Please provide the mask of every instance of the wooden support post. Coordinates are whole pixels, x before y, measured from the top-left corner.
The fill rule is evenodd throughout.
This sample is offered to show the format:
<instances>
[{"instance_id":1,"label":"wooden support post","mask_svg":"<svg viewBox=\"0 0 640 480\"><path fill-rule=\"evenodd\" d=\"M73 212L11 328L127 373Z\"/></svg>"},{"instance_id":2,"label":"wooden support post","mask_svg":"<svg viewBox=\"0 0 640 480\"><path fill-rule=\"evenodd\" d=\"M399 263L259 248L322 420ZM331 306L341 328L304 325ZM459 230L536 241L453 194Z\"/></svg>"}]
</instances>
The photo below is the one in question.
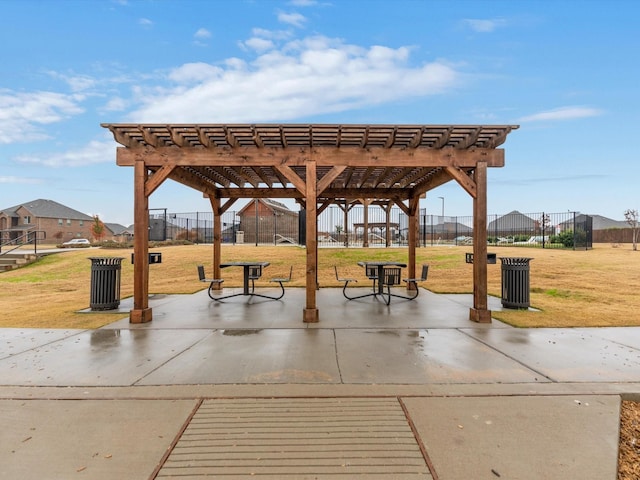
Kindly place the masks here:
<instances>
[{"instance_id":1,"label":"wooden support post","mask_svg":"<svg viewBox=\"0 0 640 480\"><path fill-rule=\"evenodd\" d=\"M347 247L349 246L348 231L348 213L350 208L348 204L348 200L346 199L345 198L345 203L343 211L344 213L344 218L343 216L344 224L344 246Z\"/></svg>"},{"instance_id":2,"label":"wooden support post","mask_svg":"<svg viewBox=\"0 0 640 480\"><path fill-rule=\"evenodd\" d=\"M408 278L416 278L415 268L416 260L416 248L418 236L419 222L418 223L419 197L412 197L409 202L408 242ZM407 283L407 290L414 290L417 288L415 284Z\"/></svg>"},{"instance_id":3,"label":"wooden support post","mask_svg":"<svg viewBox=\"0 0 640 480\"><path fill-rule=\"evenodd\" d=\"M148 171L143 160L136 160L134 167L134 305L130 313L130 323L145 323L152 320L152 310L148 305L149 279L148 246L149 228L148 198L145 192L145 187L148 176Z\"/></svg>"},{"instance_id":4,"label":"wooden support post","mask_svg":"<svg viewBox=\"0 0 640 480\"><path fill-rule=\"evenodd\" d=\"M362 199L363 209L363 243L362 245L365 249L369 247L369 227L368 216L370 200L368 199Z\"/></svg>"},{"instance_id":5,"label":"wooden support post","mask_svg":"<svg viewBox=\"0 0 640 480\"><path fill-rule=\"evenodd\" d=\"M385 246L390 247L392 243L390 215L392 204L391 202L388 202L384 208L386 225L385 232L386 230L385 239Z\"/></svg>"},{"instance_id":6,"label":"wooden support post","mask_svg":"<svg viewBox=\"0 0 640 480\"><path fill-rule=\"evenodd\" d=\"M315 323L319 321L319 314L316 303L317 287L317 188L316 165L315 161L308 161L306 165L306 255L306 306L303 312L303 321L306 323Z\"/></svg>"},{"instance_id":7,"label":"wooden support post","mask_svg":"<svg viewBox=\"0 0 640 480\"><path fill-rule=\"evenodd\" d=\"M221 215L222 215L220 198L214 197L209 197L213 212L213 278L221 278L221 271L220 267L221 261L221 238L222 234L221 221ZM213 290L222 290L222 283L215 283L213 286Z\"/></svg>"},{"instance_id":8,"label":"wooden support post","mask_svg":"<svg viewBox=\"0 0 640 480\"><path fill-rule=\"evenodd\" d=\"M491 323L491 312L488 308L487 263L487 162L478 162L474 172L476 188L476 195L473 201L473 213L474 217L473 222L474 226L473 231L473 251L474 255L473 270L473 307L470 311L470 320L481 323Z\"/></svg>"}]
</instances>

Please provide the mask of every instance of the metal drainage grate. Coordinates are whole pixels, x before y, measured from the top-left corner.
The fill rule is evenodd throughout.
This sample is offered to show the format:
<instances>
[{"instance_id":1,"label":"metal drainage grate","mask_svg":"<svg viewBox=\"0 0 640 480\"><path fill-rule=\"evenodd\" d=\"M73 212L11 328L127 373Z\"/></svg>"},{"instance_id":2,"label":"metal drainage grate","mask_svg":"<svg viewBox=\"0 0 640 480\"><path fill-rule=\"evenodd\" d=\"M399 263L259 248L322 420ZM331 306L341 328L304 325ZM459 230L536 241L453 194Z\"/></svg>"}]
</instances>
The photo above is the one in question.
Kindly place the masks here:
<instances>
[{"instance_id":1,"label":"metal drainage grate","mask_svg":"<svg viewBox=\"0 0 640 480\"><path fill-rule=\"evenodd\" d=\"M414 478L419 474L431 479L427 465L400 405L396 399L347 398L343 399L267 399L205 400L198 410L159 472L156 478L196 478L210 476L219 479L253 475L257 476L311 478L326 476L333 478L348 478L358 475L385 478Z\"/></svg>"}]
</instances>

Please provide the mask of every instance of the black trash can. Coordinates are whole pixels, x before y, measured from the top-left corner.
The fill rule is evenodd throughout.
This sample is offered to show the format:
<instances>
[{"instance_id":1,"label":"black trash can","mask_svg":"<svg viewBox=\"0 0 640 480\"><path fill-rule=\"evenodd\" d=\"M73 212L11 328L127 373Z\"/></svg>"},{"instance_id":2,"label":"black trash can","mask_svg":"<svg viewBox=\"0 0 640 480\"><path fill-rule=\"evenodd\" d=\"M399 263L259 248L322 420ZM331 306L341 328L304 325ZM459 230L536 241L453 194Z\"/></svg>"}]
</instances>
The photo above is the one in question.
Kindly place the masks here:
<instances>
[{"instance_id":1,"label":"black trash can","mask_svg":"<svg viewBox=\"0 0 640 480\"><path fill-rule=\"evenodd\" d=\"M520 257L500 257L502 264L501 268L502 292L502 306L507 308L522 309L530 308L530 267L529 263L532 258Z\"/></svg>"},{"instance_id":2,"label":"black trash can","mask_svg":"<svg viewBox=\"0 0 640 480\"><path fill-rule=\"evenodd\" d=\"M106 310L117 309L120 303L121 264L123 257L89 257L92 263L91 268L91 287L90 306L91 310Z\"/></svg>"}]
</instances>

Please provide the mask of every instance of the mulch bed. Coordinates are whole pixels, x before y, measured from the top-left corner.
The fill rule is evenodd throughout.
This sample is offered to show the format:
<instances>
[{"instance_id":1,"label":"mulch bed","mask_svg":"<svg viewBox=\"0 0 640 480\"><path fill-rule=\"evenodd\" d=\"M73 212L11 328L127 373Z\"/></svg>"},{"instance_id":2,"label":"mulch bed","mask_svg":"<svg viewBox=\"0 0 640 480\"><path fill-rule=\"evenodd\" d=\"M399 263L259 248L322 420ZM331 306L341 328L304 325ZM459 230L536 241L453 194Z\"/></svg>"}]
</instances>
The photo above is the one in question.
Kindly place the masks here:
<instances>
[{"instance_id":1,"label":"mulch bed","mask_svg":"<svg viewBox=\"0 0 640 480\"><path fill-rule=\"evenodd\" d=\"M618 473L617 480L636 480L640 479L640 403L631 401L623 401L621 407L620 439L619 446Z\"/></svg>"}]
</instances>

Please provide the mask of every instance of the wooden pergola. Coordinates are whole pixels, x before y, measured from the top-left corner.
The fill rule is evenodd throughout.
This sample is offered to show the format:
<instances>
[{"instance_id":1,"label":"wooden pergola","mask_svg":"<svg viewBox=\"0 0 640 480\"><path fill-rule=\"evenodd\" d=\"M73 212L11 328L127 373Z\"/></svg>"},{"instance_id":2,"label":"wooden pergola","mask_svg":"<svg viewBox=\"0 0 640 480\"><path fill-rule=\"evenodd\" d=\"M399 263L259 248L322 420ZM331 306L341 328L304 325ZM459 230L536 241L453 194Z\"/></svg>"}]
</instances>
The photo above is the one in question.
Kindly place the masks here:
<instances>
[{"instance_id":1,"label":"wooden pergola","mask_svg":"<svg viewBox=\"0 0 640 480\"><path fill-rule=\"evenodd\" d=\"M221 215L239 198L291 198L299 202L306 211L306 302L303 314L303 322L317 322L320 318L316 300L317 286L317 216L331 204L346 204L358 199L366 203L381 201L397 205L409 218L408 249L408 277L415 277L415 253L418 237L418 201L429 191L454 179L473 199L474 259L485 259L487 254L487 167L504 167L504 150L499 148L516 125L360 125L328 124L102 124L122 147L117 148L117 165L134 167L134 305L129 317L132 324L152 321L152 310L148 304L148 253L149 197L168 178L202 192L210 201L214 217L213 274L219 279L221 258ZM491 322L487 293L487 266L485 261L474 261L473 266L473 306L470 310L470 319L479 322Z\"/></svg>"}]
</instances>

